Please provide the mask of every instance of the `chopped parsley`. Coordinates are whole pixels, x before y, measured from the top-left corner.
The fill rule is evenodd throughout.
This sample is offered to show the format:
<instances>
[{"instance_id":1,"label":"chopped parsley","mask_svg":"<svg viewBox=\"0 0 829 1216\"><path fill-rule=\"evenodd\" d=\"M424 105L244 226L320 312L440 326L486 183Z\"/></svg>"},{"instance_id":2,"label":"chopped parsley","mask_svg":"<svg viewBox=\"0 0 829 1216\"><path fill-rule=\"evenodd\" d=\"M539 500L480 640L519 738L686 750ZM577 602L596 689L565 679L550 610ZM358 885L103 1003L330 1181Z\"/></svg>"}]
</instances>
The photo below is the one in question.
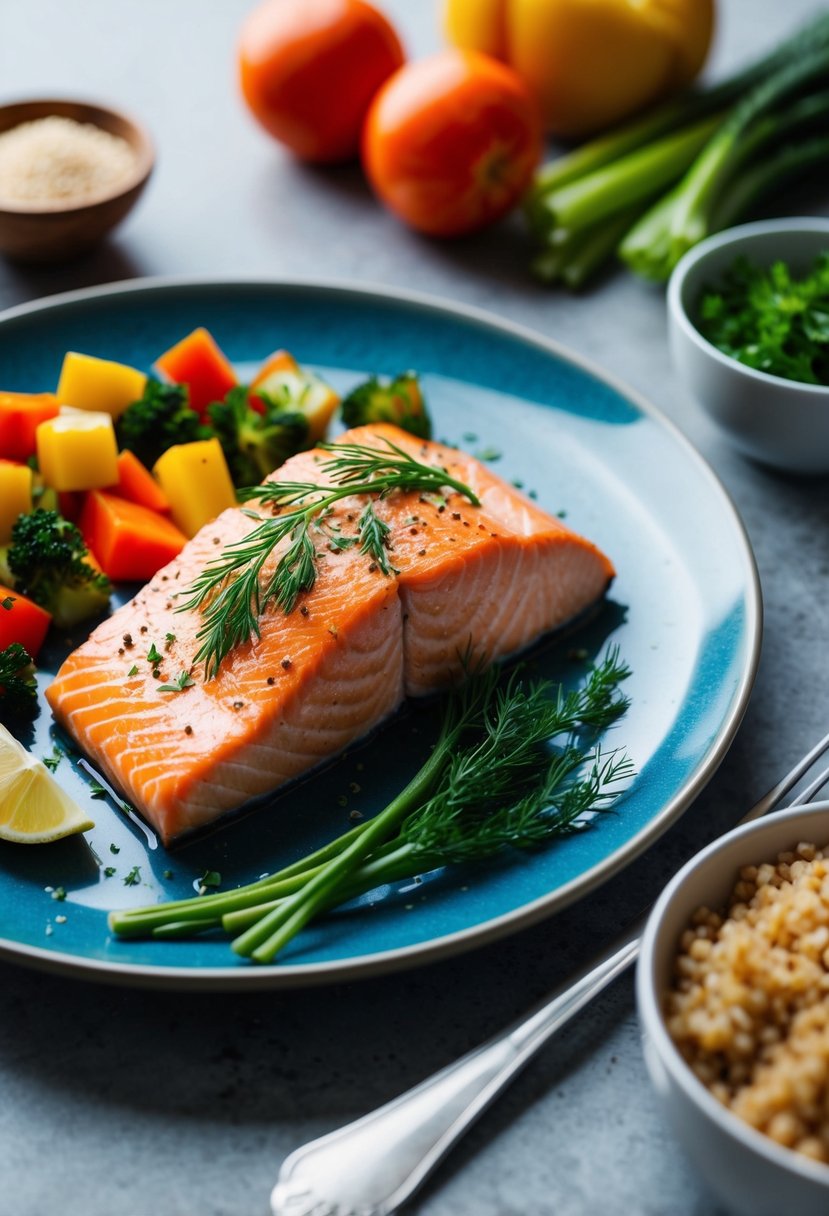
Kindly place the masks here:
<instances>
[{"instance_id":1,"label":"chopped parsley","mask_svg":"<svg viewBox=\"0 0 829 1216\"><path fill-rule=\"evenodd\" d=\"M786 263L778 261L768 268L760 267L743 258L737 259L725 274L719 286L705 289L699 304L698 327L703 336L725 354L757 370L786 379L807 383L829 385L829 253L828 249L820 254L805 274L797 277Z\"/></svg>"},{"instance_id":2,"label":"chopped parsley","mask_svg":"<svg viewBox=\"0 0 829 1216\"><path fill-rule=\"evenodd\" d=\"M163 661L163 655L159 653L154 642L146 656L147 661L153 665L157 665Z\"/></svg>"},{"instance_id":3,"label":"chopped parsley","mask_svg":"<svg viewBox=\"0 0 829 1216\"><path fill-rule=\"evenodd\" d=\"M139 885L141 878L139 865L134 865L128 874L124 877L123 882L125 886L130 886Z\"/></svg>"}]
</instances>

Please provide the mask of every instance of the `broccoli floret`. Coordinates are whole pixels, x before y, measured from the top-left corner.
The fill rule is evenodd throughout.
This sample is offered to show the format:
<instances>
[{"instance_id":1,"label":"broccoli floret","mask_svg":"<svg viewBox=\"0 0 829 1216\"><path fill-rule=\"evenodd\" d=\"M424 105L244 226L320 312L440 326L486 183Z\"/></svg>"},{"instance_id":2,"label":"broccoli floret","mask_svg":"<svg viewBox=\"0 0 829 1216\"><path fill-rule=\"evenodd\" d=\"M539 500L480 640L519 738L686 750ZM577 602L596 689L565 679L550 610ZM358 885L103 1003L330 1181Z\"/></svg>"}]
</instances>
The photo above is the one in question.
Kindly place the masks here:
<instances>
[{"instance_id":1,"label":"broccoli floret","mask_svg":"<svg viewBox=\"0 0 829 1216\"><path fill-rule=\"evenodd\" d=\"M172 446L211 437L211 430L203 425L198 414L188 404L186 387L179 385L166 385L148 378L143 397L128 406L116 423L116 432L119 448L131 450L147 468L152 468L160 456Z\"/></svg>"},{"instance_id":2,"label":"broccoli floret","mask_svg":"<svg viewBox=\"0 0 829 1216\"><path fill-rule=\"evenodd\" d=\"M33 661L29 654L19 642L14 642L0 652L0 721L13 725L25 719L32 719L39 711Z\"/></svg>"},{"instance_id":3,"label":"broccoli floret","mask_svg":"<svg viewBox=\"0 0 829 1216\"><path fill-rule=\"evenodd\" d=\"M391 423L420 438L429 439L432 434L431 420L422 393L417 373L405 372L386 382L375 376L356 387L342 401L342 420L349 427L379 423Z\"/></svg>"},{"instance_id":4,"label":"broccoli floret","mask_svg":"<svg viewBox=\"0 0 829 1216\"><path fill-rule=\"evenodd\" d=\"M102 612L107 608L111 590L109 579L85 560L89 551L78 528L54 511L39 510L20 516L13 527L7 558L15 589L50 612L58 628L70 628L79 622Z\"/></svg>"},{"instance_id":5,"label":"broccoli floret","mask_svg":"<svg viewBox=\"0 0 829 1216\"><path fill-rule=\"evenodd\" d=\"M309 424L305 414L286 409L266 396L258 397L263 403L264 412L260 413L250 406L248 389L242 385L230 390L224 401L212 403L207 410L215 433L223 449L234 484L239 487L257 484L292 455L308 446Z\"/></svg>"}]
</instances>

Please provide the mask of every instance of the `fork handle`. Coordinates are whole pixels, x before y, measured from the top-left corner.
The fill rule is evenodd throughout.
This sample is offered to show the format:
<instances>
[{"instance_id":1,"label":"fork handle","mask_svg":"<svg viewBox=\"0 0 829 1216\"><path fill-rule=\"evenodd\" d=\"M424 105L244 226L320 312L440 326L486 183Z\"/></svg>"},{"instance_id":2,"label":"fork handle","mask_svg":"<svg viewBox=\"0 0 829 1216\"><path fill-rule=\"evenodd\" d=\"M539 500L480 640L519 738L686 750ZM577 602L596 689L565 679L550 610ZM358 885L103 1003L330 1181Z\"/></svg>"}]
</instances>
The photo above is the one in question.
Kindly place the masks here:
<instances>
[{"instance_id":1,"label":"fork handle","mask_svg":"<svg viewBox=\"0 0 829 1216\"><path fill-rule=\"evenodd\" d=\"M590 1001L632 965L638 955L644 918L640 919L602 954L599 960L510 1027L402 1095L360 1119L295 1151L284 1163L271 1198L272 1216L389 1216L415 1192L460 1137L541 1047Z\"/></svg>"}]
</instances>

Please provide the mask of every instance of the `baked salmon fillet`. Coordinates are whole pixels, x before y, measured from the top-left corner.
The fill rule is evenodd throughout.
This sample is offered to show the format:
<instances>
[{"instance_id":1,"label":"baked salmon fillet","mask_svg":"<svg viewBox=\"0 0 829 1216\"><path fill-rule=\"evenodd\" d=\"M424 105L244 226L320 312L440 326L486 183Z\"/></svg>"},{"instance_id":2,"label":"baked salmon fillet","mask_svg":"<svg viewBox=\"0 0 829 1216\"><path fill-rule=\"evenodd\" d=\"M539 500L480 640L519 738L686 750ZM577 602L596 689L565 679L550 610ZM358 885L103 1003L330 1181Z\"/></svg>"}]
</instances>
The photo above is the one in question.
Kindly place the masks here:
<instances>
[{"instance_id":1,"label":"baked salmon fillet","mask_svg":"<svg viewBox=\"0 0 829 1216\"><path fill-rule=\"evenodd\" d=\"M389 425L356 428L339 437L339 441L377 447L390 440L420 461L440 468L475 491L480 507L448 489L441 497L398 491L374 502L376 512L390 528L389 546L395 573L387 575L355 545L342 551L318 551L316 582L290 613L268 607L260 620L261 635L234 649L209 681L195 660L203 618L198 610L176 611L197 576L229 545L242 540L256 523L240 509L230 509L206 526L128 603L114 612L64 663L46 694L57 721L168 843L314 768L372 730L408 696L421 696L445 687L462 676L462 656L471 653L490 661L520 651L542 635L577 617L603 596L615 571L598 548L543 511L472 457L436 443L419 440ZM331 454L312 450L289 459L269 480L327 483L320 464ZM350 536L366 499L354 496L339 501L326 522ZM195 681L181 691L162 691L184 671ZM263 570L265 578L286 545L282 543ZM161 662L146 659L154 644Z\"/></svg>"}]
</instances>

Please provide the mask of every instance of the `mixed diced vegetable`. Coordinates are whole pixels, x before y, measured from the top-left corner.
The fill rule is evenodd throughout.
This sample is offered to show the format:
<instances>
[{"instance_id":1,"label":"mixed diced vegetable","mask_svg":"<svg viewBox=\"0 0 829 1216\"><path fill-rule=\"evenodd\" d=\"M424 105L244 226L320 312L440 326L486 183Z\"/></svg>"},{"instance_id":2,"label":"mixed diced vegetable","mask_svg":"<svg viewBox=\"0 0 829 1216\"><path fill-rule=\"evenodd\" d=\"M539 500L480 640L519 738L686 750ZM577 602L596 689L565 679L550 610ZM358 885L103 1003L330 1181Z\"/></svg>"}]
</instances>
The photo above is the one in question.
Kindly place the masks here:
<instances>
[{"instance_id":1,"label":"mixed diced vegetable","mask_svg":"<svg viewBox=\"0 0 829 1216\"><path fill-rule=\"evenodd\" d=\"M154 376L119 362L75 351L66 353L55 393L0 392L0 708L0 714L30 703L32 665L51 625L65 630L107 612L114 582L145 583L180 552L187 540L222 511L237 504L243 487L258 484L294 454L322 441L341 401L334 389L283 349L267 357L249 384L241 384L232 365L207 329L198 328L155 359ZM346 425L388 420L420 436L430 435L430 424L417 376L408 372L384 385L374 378L353 390L342 407Z\"/></svg>"}]
</instances>

